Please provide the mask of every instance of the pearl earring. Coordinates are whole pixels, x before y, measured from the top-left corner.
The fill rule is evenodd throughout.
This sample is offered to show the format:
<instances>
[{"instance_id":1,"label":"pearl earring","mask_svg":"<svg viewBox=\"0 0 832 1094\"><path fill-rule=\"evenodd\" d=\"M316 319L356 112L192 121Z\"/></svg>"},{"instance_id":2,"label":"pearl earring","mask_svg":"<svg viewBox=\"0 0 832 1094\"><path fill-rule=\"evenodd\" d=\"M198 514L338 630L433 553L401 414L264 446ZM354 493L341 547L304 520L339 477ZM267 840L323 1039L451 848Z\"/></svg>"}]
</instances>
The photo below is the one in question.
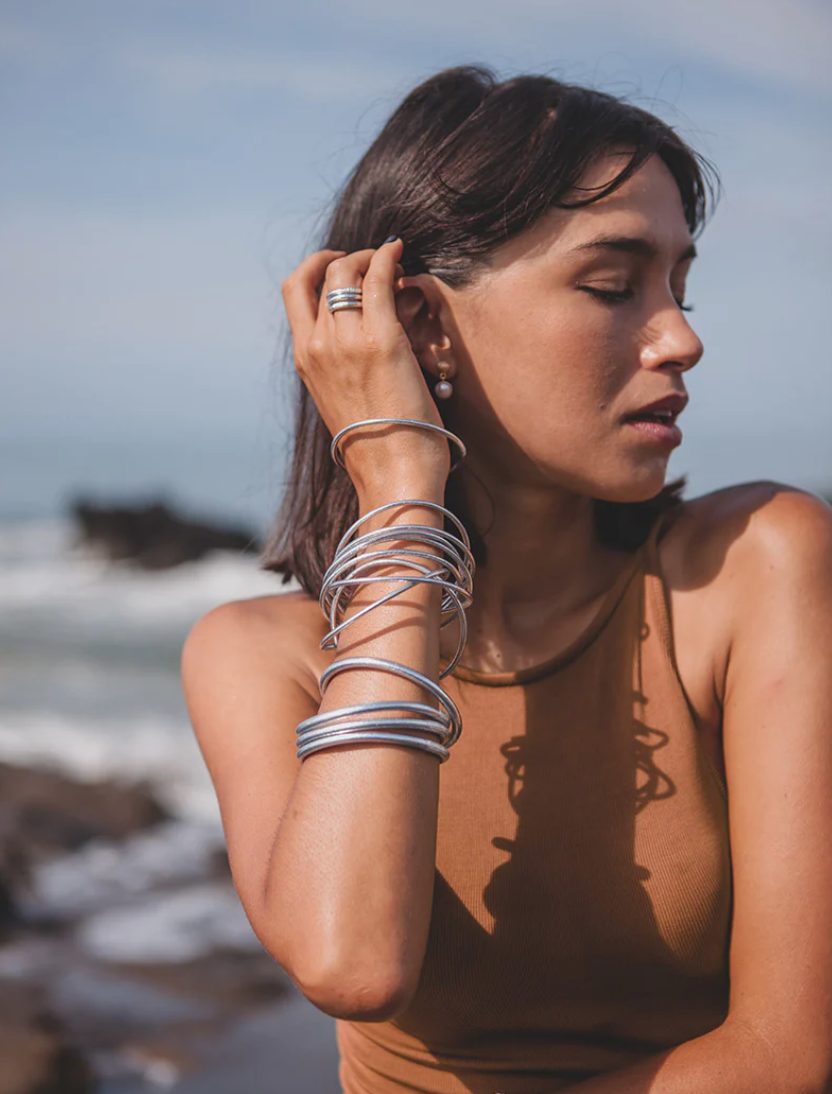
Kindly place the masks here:
<instances>
[{"instance_id":1,"label":"pearl earring","mask_svg":"<svg viewBox=\"0 0 832 1094\"><path fill-rule=\"evenodd\" d=\"M434 394L436 398L445 400L451 397L453 393L453 387L447 378L449 374L451 366L446 362L437 363L440 377L434 388Z\"/></svg>"}]
</instances>

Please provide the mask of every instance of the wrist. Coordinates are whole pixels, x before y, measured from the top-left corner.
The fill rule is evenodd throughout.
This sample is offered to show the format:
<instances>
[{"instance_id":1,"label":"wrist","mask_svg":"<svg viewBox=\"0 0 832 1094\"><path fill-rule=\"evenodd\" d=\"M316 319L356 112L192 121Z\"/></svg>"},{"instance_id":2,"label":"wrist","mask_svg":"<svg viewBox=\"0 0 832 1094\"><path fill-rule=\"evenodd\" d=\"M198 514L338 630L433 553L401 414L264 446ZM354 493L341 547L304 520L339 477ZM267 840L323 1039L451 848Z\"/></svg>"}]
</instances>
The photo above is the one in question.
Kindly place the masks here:
<instances>
[{"instance_id":1,"label":"wrist","mask_svg":"<svg viewBox=\"0 0 832 1094\"><path fill-rule=\"evenodd\" d=\"M361 517L373 509L395 502L418 501L430 502L434 505L444 505L445 483L428 483L423 480L394 479L381 483L370 485L365 484L356 489ZM443 518L441 513L429 506L403 505L399 508L392 506L378 515L386 523L436 523L441 526Z\"/></svg>"},{"instance_id":2,"label":"wrist","mask_svg":"<svg viewBox=\"0 0 832 1094\"><path fill-rule=\"evenodd\" d=\"M442 438L419 430L419 436L397 437L382 444L375 437L373 446L366 444L366 438L359 433L354 438L346 437L345 466L358 494L374 498L384 495L386 501L405 496L401 491L410 491L413 496L425 496L441 502L450 468L450 453L448 443Z\"/></svg>"}]
</instances>

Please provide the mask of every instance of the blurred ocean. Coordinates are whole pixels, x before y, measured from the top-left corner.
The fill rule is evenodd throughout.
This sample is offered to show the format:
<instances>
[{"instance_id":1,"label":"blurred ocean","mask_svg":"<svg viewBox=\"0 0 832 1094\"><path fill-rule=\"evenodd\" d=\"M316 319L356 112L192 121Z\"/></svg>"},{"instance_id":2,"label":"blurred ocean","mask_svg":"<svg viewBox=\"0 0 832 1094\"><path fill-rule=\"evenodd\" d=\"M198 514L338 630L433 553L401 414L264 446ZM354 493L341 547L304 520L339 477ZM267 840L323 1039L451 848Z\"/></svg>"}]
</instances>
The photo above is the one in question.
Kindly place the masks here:
<instances>
[{"instance_id":1,"label":"blurred ocean","mask_svg":"<svg viewBox=\"0 0 832 1094\"><path fill-rule=\"evenodd\" d=\"M76 443L0 445L2 484L0 488L0 757L14 760L49 759L78 774L93 777L115 774L151 777L177 814L216 820L217 812L208 778L190 730L179 680L179 659L183 640L197 617L221 602L284 590L275 576L258 572L256 558L224 552L166 571L148 572L109 562L77 546L65 503L75 491L109 504L136 504L160 495L184 515L239 521L262 534L270 519L269 502L252 487L250 447L211 449Z\"/></svg>"},{"instance_id":2,"label":"blurred ocean","mask_svg":"<svg viewBox=\"0 0 832 1094\"><path fill-rule=\"evenodd\" d=\"M51 759L79 775L92 778L113 774L150 777L163 790L167 804L182 814L207 818L216 815L212 794L190 731L179 679L179 660L182 643L192 623L210 607L225 601L278 591L277 578L257 572L255 560L223 553L167 571L148 573L113 564L73 546L73 530L66 519L56 517L0 522L0 755L15 760Z\"/></svg>"},{"instance_id":3,"label":"blurred ocean","mask_svg":"<svg viewBox=\"0 0 832 1094\"><path fill-rule=\"evenodd\" d=\"M0 760L56 767L86 781L110 776L149 780L176 819L124 847L122 872L136 892L166 877L183 882L198 876L211 852L222 844L222 831L214 792L189 724L179 678L180 649L189 629L201 614L222 602L286 590L275 577L258 571L256 558L223 551L167 571L147 572L110 562L77 545L65 502L75 491L107 504L135 504L160 495L185 515L243 522L254 531L264 532L270 517L268 503L251 487L249 449L135 447L123 444L7 444L0 446L2 481L0 496ZM109 949L111 959L160 959L182 951L183 933L197 951L206 951L233 935L242 949L258 945L245 921L220 890L191 890L189 910L150 915L147 907L94 945ZM39 873L37 898L52 911L63 912L81 900L91 909L121 885L113 858L96 847Z\"/></svg>"}]
</instances>

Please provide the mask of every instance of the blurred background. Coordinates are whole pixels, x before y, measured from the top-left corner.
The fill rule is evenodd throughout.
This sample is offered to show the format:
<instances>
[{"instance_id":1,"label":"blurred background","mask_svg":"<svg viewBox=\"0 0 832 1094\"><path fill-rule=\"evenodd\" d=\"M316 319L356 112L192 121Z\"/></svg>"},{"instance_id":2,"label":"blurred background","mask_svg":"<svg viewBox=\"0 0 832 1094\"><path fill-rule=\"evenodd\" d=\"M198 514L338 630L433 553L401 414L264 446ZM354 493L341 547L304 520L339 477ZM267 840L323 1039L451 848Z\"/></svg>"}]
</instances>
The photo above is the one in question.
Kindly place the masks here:
<instances>
[{"instance_id":1,"label":"blurred background","mask_svg":"<svg viewBox=\"0 0 832 1094\"><path fill-rule=\"evenodd\" d=\"M501 77L534 70L629 98L667 120L719 168L724 195L700 242L687 293L706 355L686 380L692 398L668 473L689 475L688 497L737 482L770 479L832 493L832 372L826 327L831 293L832 9L821 0L604 0L424 1L395 6L373 0L297 5L259 0L74 0L0 1L0 121L3 149L0 214L0 977L0 1094L99 1090L102 1094L338 1091L332 1022L305 1002L256 942L232 892L214 795L189 727L178 677L181 642L198 616L223 601L281 591L277 578L258 572L256 551L279 503L290 437L291 377L276 354L284 322L279 283L312 248L330 198L403 95L434 71L467 61L490 64Z\"/></svg>"}]
</instances>

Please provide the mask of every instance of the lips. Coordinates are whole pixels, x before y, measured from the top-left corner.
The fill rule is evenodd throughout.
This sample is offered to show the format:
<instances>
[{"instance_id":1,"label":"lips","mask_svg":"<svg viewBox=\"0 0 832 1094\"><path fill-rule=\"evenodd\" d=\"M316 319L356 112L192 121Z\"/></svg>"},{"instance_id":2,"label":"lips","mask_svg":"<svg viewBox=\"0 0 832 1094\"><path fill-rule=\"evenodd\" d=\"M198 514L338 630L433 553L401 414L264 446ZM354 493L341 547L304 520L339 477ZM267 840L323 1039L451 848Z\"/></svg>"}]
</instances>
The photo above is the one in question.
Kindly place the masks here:
<instances>
[{"instance_id":1,"label":"lips","mask_svg":"<svg viewBox=\"0 0 832 1094\"><path fill-rule=\"evenodd\" d=\"M665 423L671 426L690 400L686 394L674 393L644 406L623 417L623 421L648 421Z\"/></svg>"}]
</instances>

